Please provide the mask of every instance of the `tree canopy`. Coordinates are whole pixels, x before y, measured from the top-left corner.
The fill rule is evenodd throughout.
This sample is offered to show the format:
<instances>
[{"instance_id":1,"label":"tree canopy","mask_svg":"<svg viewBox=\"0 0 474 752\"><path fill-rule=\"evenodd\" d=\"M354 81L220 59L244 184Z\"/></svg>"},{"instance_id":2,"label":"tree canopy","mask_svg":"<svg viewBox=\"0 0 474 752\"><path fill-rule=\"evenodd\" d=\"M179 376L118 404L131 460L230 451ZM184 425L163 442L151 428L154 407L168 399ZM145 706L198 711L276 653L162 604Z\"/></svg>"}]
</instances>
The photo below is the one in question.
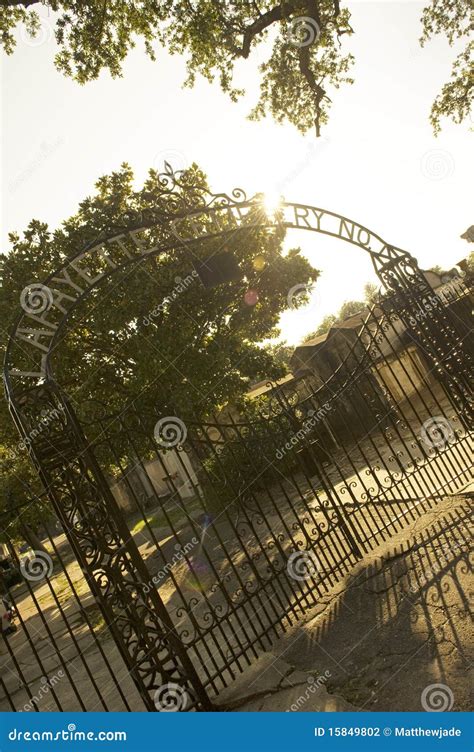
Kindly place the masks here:
<instances>
[{"instance_id":1,"label":"tree canopy","mask_svg":"<svg viewBox=\"0 0 474 752\"><path fill-rule=\"evenodd\" d=\"M287 121L304 133L315 128L317 135L327 122L333 92L344 84L354 82L349 73L355 58L344 50L344 37L353 34L350 11L338 0L261 0L237 3L181 0L141 0L131 3L126 0L49 0L48 7L54 13L55 37L59 47L55 60L56 68L82 83L96 79L104 68L114 77L121 75L122 65L130 49L142 38L149 58L155 59L157 42L171 53L184 56L187 63L187 85L192 86L198 74L211 81L217 78L222 89L235 100L243 92L233 84L236 62L250 58L258 46L263 45L269 50L268 58L260 65L260 97L250 116L256 120L270 114L277 122ZM435 133L440 130L442 118L447 117L460 124L469 114L473 89L472 64L473 42L469 43L454 61L451 78L443 87L432 107L431 120ZM473 29L472 7L469 0L431 0L422 13L422 45L436 35L445 35L450 45L469 36ZM37 35L40 31L39 0L6 0L0 9L0 39L6 54L12 54L16 43L14 29L21 24L28 34Z\"/></svg>"},{"instance_id":2,"label":"tree canopy","mask_svg":"<svg viewBox=\"0 0 474 752\"><path fill-rule=\"evenodd\" d=\"M444 35L452 46L456 40L467 39L466 47L454 60L450 80L444 85L434 101L431 111L430 120L436 135L441 129L441 118L449 118L458 124L464 121L469 115L472 106L474 86L474 41L470 38L474 30L474 14L472 2L468 0L432 0L422 12L422 25L423 31L420 41L422 46L436 35Z\"/></svg>"},{"instance_id":3,"label":"tree canopy","mask_svg":"<svg viewBox=\"0 0 474 752\"><path fill-rule=\"evenodd\" d=\"M165 416L174 405L179 405L182 417L187 408L203 416L246 392L250 383L265 378L280 378L286 370L261 343L277 336L280 313L288 306L288 291L296 284L307 285L309 290L319 274L295 247L282 254L285 229L281 223L273 227L249 226L223 239L207 238L194 245L192 255L177 242L175 249L151 258L142 258L105 280L74 312L54 356L55 379L66 391L78 413L89 420L104 409L108 412L120 411L132 401L145 417L161 410ZM23 233L10 234L12 248L8 256L0 256L0 270L3 281L0 312L7 328L19 311L22 292L31 283L40 283L67 258L98 237L123 231L123 216L152 207L158 217L164 206L163 190L158 173L152 169L141 191L133 190L133 172L125 163L120 170L99 179L96 193L82 201L78 212L55 230L34 218ZM194 267L195 260L205 260L223 250L231 254L239 266L241 277L209 289L202 286ZM13 476L20 474L20 487L15 479L15 492L31 481L22 464L26 452L17 450L19 439L2 401L0 421L0 446L7 455L5 468ZM206 177L195 164L183 174L181 192L192 203L195 189L206 185ZM160 224L152 227L153 243L160 241ZM306 302L298 296L297 306Z\"/></svg>"},{"instance_id":4,"label":"tree canopy","mask_svg":"<svg viewBox=\"0 0 474 752\"><path fill-rule=\"evenodd\" d=\"M279 341L279 342L267 344L266 348L276 363L280 365L288 372L290 371L290 360L295 348L285 342L287 341Z\"/></svg>"}]
</instances>

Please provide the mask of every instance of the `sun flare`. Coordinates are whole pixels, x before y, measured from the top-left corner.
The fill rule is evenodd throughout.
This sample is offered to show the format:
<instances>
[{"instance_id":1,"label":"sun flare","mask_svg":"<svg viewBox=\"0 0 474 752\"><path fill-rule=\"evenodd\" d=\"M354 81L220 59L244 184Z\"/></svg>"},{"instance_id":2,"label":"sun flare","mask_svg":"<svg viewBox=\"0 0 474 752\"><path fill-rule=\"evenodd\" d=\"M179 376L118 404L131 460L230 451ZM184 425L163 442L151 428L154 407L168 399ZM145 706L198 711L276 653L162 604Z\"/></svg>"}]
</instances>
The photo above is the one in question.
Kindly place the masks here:
<instances>
[{"instance_id":1,"label":"sun flare","mask_svg":"<svg viewBox=\"0 0 474 752\"><path fill-rule=\"evenodd\" d=\"M281 206L283 201L283 197L278 192L274 191L266 191L263 195L263 201L262 201L265 212L268 216L273 216L278 210Z\"/></svg>"}]
</instances>

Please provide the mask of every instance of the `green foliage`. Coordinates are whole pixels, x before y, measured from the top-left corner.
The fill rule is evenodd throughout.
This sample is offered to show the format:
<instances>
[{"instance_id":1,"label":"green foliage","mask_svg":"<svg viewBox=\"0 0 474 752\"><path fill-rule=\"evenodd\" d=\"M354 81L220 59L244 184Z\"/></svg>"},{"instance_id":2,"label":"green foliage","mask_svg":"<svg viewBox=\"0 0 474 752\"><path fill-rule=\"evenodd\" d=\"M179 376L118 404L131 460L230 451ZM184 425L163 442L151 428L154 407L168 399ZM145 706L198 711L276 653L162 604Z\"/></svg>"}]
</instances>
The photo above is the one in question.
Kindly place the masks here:
<instances>
[{"instance_id":1,"label":"green foliage","mask_svg":"<svg viewBox=\"0 0 474 752\"><path fill-rule=\"evenodd\" d=\"M261 66L261 96L252 114L256 119L269 112L279 121L288 120L303 132L315 126L318 134L321 124L327 123L330 100L325 87L339 88L340 84L353 81L346 75L353 62L352 55L342 56L340 41L342 35L352 33L349 10L340 8L337 0L301 1L274 3L270 1L229 3L200 0L191 4L186 0L170 0L158 3L153 0L142 0L132 3L121 0L83 0L50 0L48 7L55 14L55 37L60 49L54 61L60 71L82 83L96 79L104 68L113 76L120 76L124 59L140 37L144 42L146 54L155 60L154 41L158 42L172 53L184 56L187 62L187 85L192 86L198 73L211 82L217 76L221 87L234 100L244 92L233 85L234 66L238 60L248 58L258 45L267 42L269 31L276 32L273 49L267 62ZM19 24L25 24L28 33L35 37L40 27L40 16L34 8L35 2L25 3L29 7L19 7L16 2L6 2L0 10L0 29L3 46L8 55L15 47L14 28ZM306 43L306 27L310 34Z\"/></svg>"},{"instance_id":2,"label":"green foliage","mask_svg":"<svg viewBox=\"0 0 474 752\"><path fill-rule=\"evenodd\" d=\"M291 433L291 426L284 417L274 418L262 417L257 408L247 403L245 411L239 421L232 425L228 424L221 428L221 443L214 444L214 449L202 463L204 472L200 472L200 482L203 488L206 501L211 509L217 511L239 499L251 505L253 496L258 494L273 486L287 474L295 471L298 464L292 452L279 457L278 452L284 445Z\"/></svg>"},{"instance_id":3,"label":"green foliage","mask_svg":"<svg viewBox=\"0 0 474 752\"><path fill-rule=\"evenodd\" d=\"M117 413L132 401L152 432L156 415L205 415L247 391L249 383L266 378L280 378L286 371L260 343L277 336L280 313L286 308L288 291L296 284L312 284L319 274L300 254L298 248L281 255L285 229L281 226L266 229L253 226L226 238L202 240L188 253L178 241L174 249L151 259L142 258L108 278L74 311L55 353L53 368L57 382L65 389L79 415L93 421L100 412ZM124 230L123 213L152 208L158 218L168 208L158 174L152 170L141 191L133 191L133 172L124 164L121 170L98 180L96 193L82 201L78 212L53 231L39 220L32 220L23 234L11 233L11 254L0 257L0 270L3 281L0 312L7 329L20 309L20 295L26 285L44 281L64 260L102 235L110 236ZM241 279L206 290L193 273L193 260L203 260L224 248L233 254L243 274ZM196 187L206 183L203 174L195 164L183 176L182 197L192 204ZM18 438L3 401L0 419L0 445L14 450ZM150 231L152 243L159 243L165 229L157 222ZM15 462L7 468L7 474L16 474ZM178 280L191 279L188 286L179 286ZM91 273L97 271L92 261L88 264Z\"/></svg>"},{"instance_id":4,"label":"green foliage","mask_svg":"<svg viewBox=\"0 0 474 752\"><path fill-rule=\"evenodd\" d=\"M235 64L251 56L258 47L271 46L268 58L260 66L261 80L260 97L251 114L252 119L259 119L269 114L278 122L290 122L303 133L315 127L317 136L327 122L331 103L330 92L354 80L348 75L354 61L352 54L343 55L343 36L353 34L350 11L340 5L339 0L263 0L231 3L197 0L192 3L187 0L137 0L133 3L125 0L49 0L48 6L55 22L55 37L60 49L54 61L59 70L82 84L97 78L104 69L114 77L121 76L123 63L129 51L141 40L149 57L155 61L156 42L173 54L184 56L187 66L186 85L192 86L198 74L210 81L218 79L221 87L234 101L244 92L233 84ZM467 116L472 95L472 42L454 63L452 77L433 104L431 121L436 132L440 130L440 119L446 115L459 124ZM450 44L472 31L472 19L469 0L432 0L422 14L423 33L421 40L422 45L435 34L445 34ZM6 0L0 9L0 41L7 54L11 54L15 46L14 28L23 23L28 33L35 37L40 28L39 2L31 1L20 4L14 0Z\"/></svg>"},{"instance_id":5,"label":"green foliage","mask_svg":"<svg viewBox=\"0 0 474 752\"><path fill-rule=\"evenodd\" d=\"M22 7L17 3L1 3L5 7L0 8L0 38L1 44L7 54L12 54L16 45L16 41L13 32L20 23L25 25L26 33L33 37L36 36L40 28L40 18L37 12L26 7ZM31 5L37 3L26 3L25 1L24 5Z\"/></svg>"},{"instance_id":6,"label":"green foliage","mask_svg":"<svg viewBox=\"0 0 474 752\"><path fill-rule=\"evenodd\" d=\"M440 132L442 118L450 118L457 124L463 122L469 115L472 106L474 87L474 42L471 38L464 49L454 60L450 81L445 84L433 103L430 116L430 121L436 134ZM423 9L422 22L423 31L420 41L422 46L435 35L444 35L451 46L460 39L469 39L474 30L474 14L471 0L431 0L430 4Z\"/></svg>"},{"instance_id":7,"label":"green foliage","mask_svg":"<svg viewBox=\"0 0 474 752\"><path fill-rule=\"evenodd\" d=\"M107 69L113 77L121 76L122 64L131 48L135 46L137 36L144 40L146 52L154 61L153 40L158 37L160 26L168 19L167 3L158 3L153 0L142 0L132 3L121 0L48 0L49 13L55 13L55 36L60 49L55 59L56 68L65 74L74 78L81 84L97 78L103 69ZM25 24L26 30L33 37L37 35L41 26L41 18L34 6L39 8L40 2L24 2L22 7L16 2L6 0L0 10L0 30L2 43L7 54L12 54L16 43L12 32L18 24Z\"/></svg>"},{"instance_id":8,"label":"green foliage","mask_svg":"<svg viewBox=\"0 0 474 752\"><path fill-rule=\"evenodd\" d=\"M50 503L46 497L42 496L43 490L37 475L25 449L21 443L13 428L7 424L3 428L10 447L0 446L0 541L6 542L7 536L11 539L24 539L24 524L28 524L33 530L37 530L41 524L48 520L52 515Z\"/></svg>"},{"instance_id":9,"label":"green foliage","mask_svg":"<svg viewBox=\"0 0 474 752\"><path fill-rule=\"evenodd\" d=\"M285 370L285 373L289 372L290 368L290 360L294 350L295 349L284 341L267 345L265 349L271 356L274 361Z\"/></svg>"},{"instance_id":10,"label":"green foliage","mask_svg":"<svg viewBox=\"0 0 474 752\"><path fill-rule=\"evenodd\" d=\"M338 89L343 83L354 83L348 73L354 62L353 55L341 55L341 35L352 33L348 9L337 12L334 2L322 2L316 3L300 3L300 8L281 21L280 34L276 39L269 59L259 67L262 75L260 99L251 114L251 119L259 119L270 113L277 122L288 121L304 133L315 127L316 135L320 135L321 126L327 124L331 100L327 92L328 88ZM301 27L298 26L298 17L302 17ZM312 43L303 43L314 37Z\"/></svg>"},{"instance_id":11,"label":"green foliage","mask_svg":"<svg viewBox=\"0 0 474 752\"><path fill-rule=\"evenodd\" d=\"M373 283L365 283L364 290L364 297L365 305L370 305L375 304L378 300L380 296L380 285Z\"/></svg>"}]
</instances>

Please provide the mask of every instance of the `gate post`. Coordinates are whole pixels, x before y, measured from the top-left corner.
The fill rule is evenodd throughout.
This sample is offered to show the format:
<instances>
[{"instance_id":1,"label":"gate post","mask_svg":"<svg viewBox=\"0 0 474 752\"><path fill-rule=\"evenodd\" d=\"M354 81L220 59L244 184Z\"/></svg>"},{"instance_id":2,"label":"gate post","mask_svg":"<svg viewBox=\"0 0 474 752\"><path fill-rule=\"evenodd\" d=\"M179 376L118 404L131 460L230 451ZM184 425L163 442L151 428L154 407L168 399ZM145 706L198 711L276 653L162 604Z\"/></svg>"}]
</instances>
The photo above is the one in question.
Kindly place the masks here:
<instances>
[{"instance_id":1,"label":"gate post","mask_svg":"<svg viewBox=\"0 0 474 752\"><path fill-rule=\"evenodd\" d=\"M212 705L151 577L92 451L89 446L71 405L52 381L22 393L11 401L10 410L19 431L29 445L30 454L91 590L123 659L148 710L158 710L153 698L157 690L167 688L180 710L211 710ZM46 413L48 420L38 432L38 427Z\"/></svg>"}]
</instances>

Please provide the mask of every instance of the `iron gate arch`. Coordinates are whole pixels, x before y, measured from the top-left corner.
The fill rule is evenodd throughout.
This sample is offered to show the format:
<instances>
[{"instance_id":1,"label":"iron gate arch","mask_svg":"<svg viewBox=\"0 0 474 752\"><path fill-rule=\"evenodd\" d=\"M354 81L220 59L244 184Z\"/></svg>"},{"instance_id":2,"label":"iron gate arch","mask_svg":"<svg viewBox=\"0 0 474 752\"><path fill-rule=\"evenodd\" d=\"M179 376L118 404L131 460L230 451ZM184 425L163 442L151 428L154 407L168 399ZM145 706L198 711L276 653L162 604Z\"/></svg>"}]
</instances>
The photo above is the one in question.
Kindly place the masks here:
<instances>
[{"instance_id":1,"label":"iron gate arch","mask_svg":"<svg viewBox=\"0 0 474 752\"><path fill-rule=\"evenodd\" d=\"M385 529L389 523L376 507L361 510L361 501L392 500L403 486L426 494L433 490L419 466L414 445L405 468L394 454L397 472L380 480L385 471L376 442L372 446L380 466L368 483L343 482L337 491L337 474L343 478L340 466L333 476L325 469L323 444L305 430L294 459L299 480L291 493L281 480L278 494L270 487L263 505L260 487L253 480L242 496L240 469L261 473L250 447L267 441L271 451L278 451L278 442L305 424L306 409L318 415L325 404L333 404L338 425L351 436L368 466L372 458L351 425L354 415L364 416L363 400L372 399L374 430L379 430L378 415L391 408L385 442L397 441L406 448L413 438L409 420L390 406L391 395L408 366L404 363L399 374L372 375L374 365L399 338L398 323L423 352L443 391L432 395L438 406L447 397L457 421L457 464L467 460L464 442L471 424L469 375L461 327L447 306L435 306L429 317L422 315L434 293L412 255L386 242L365 227L338 214L312 206L282 201L275 217L265 211L260 194L248 199L239 188L231 194L211 194L204 185L189 198L182 193L182 175L168 169L160 178L162 207L128 215L120 232L105 234L66 260L52 275L29 291L40 301L38 309L21 311L8 342L5 369L6 393L13 419L22 437L30 437L45 408L55 416L44 431L29 442L29 451L74 552L147 709L156 710L152 694L169 683L182 689L189 701L186 708L210 709L209 688L217 691L218 682L267 643L266 631L277 633L282 621L298 615L315 601L308 587L296 587L287 571L288 541L296 552L317 545L325 576L309 576L314 592L354 563L368 544L372 525ZM322 388L309 379L293 404L277 390L276 397L283 410L271 411L265 422L253 419L208 422L204 426L198 416L188 417L190 454L198 460L211 456L212 462L202 463L197 477L185 466L195 491L215 484L209 472L220 474L238 503L239 519L227 521L238 542L237 551L250 575L246 579L235 565L235 554L212 522L213 543L226 555L228 581L243 600L242 611L223 585L217 605L204 595L208 610L203 623L185 607L186 617L197 635L188 644L179 631L157 588L149 588L150 574L113 495L84 430L66 394L55 381L51 359L74 309L109 277L138 262L178 247L190 255L195 245L207 239L223 238L256 227L280 226L318 232L344 240L366 251L389 295L383 312L373 309L331 381ZM159 225L164 240L152 248L146 245L147 231ZM216 583L220 580L216 560L205 552ZM350 394L352 417L339 397ZM428 453L422 453L439 475L441 468ZM252 630L244 622L251 614L260 626ZM202 673L206 653L215 671ZM451 473L446 485L455 484L464 472ZM409 406L414 415L426 414L426 406ZM350 471L358 475L359 467L346 453ZM122 420L142 421L131 409ZM216 622L210 630L204 626L210 613ZM238 470L222 470L224 459ZM221 445L229 446L227 460L220 452ZM315 507L307 503L310 495L317 500ZM397 501L401 517L408 512ZM350 500L341 505L337 494ZM102 271L91 270L99 262ZM279 499L287 506L284 514Z\"/></svg>"}]
</instances>

